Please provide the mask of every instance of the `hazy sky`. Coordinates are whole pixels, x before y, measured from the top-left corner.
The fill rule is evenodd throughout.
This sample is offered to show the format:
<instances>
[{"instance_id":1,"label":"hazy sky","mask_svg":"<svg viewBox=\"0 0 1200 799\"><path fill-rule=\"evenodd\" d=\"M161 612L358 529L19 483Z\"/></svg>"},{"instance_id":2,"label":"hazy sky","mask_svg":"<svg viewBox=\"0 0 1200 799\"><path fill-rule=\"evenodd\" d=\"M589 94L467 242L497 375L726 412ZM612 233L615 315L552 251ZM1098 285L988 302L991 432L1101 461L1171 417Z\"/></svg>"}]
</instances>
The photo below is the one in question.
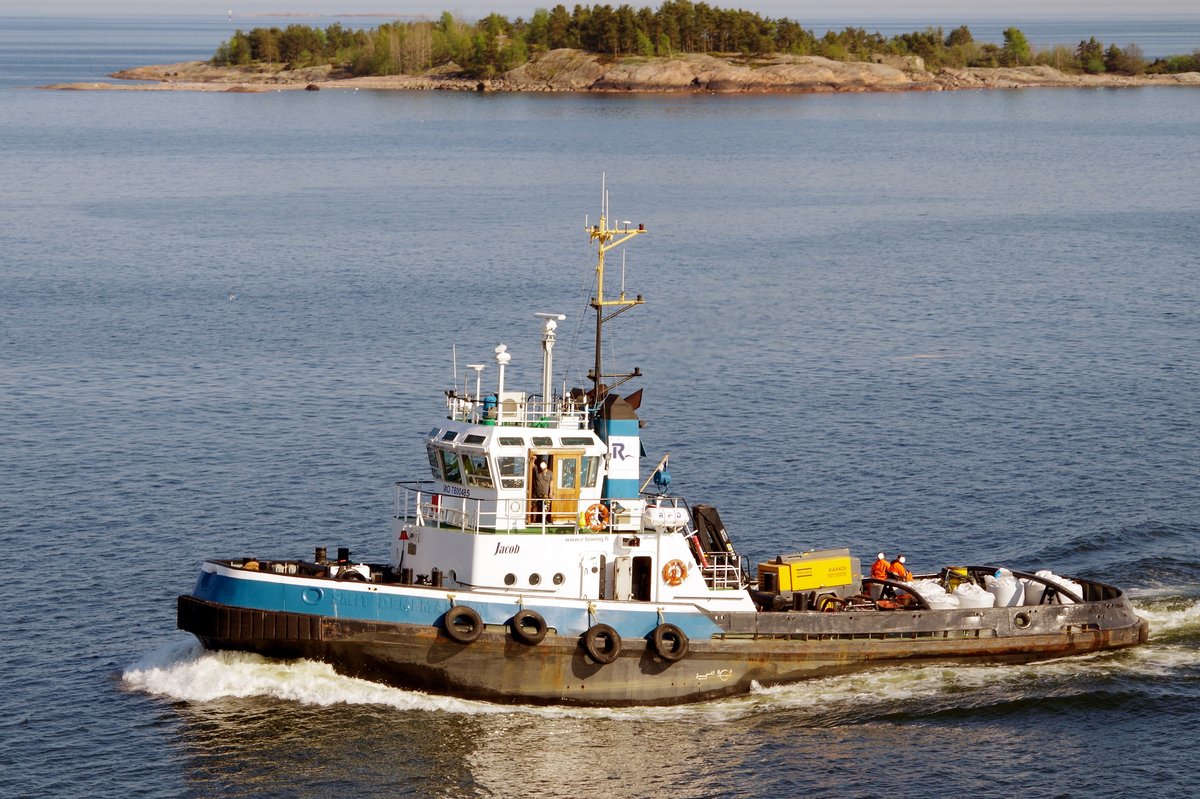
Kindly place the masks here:
<instances>
[{"instance_id":1,"label":"hazy sky","mask_svg":"<svg viewBox=\"0 0 1200 799\"><path fill-rule=\"evenodd\" d=\"M1106 19L1163 16L1194 17L1200 13L1198 0L1000 0L996 2L937 0L757 0L707 0L712 6L749 9L770 17L788 17L802 22L806 19L944 20L994 19L1017 22L1026 19ZM0 0L0 14L73 14L103 16L129 13L223 15L232 10L236 16L295 11L335 15L369 13L399 16L425 15L434 16L446 9L470 17L494 10L511 17L528 15L538 7L552 7L556 2L532 0L333 0L105 0ZM661 0L628 3L636 8L661 5ZM558 0L570 9L577 0ZM623 0L604 0L613 6L619 5ZM585 5L599 4L593 0Z\"/></svg>"}]
</instances>

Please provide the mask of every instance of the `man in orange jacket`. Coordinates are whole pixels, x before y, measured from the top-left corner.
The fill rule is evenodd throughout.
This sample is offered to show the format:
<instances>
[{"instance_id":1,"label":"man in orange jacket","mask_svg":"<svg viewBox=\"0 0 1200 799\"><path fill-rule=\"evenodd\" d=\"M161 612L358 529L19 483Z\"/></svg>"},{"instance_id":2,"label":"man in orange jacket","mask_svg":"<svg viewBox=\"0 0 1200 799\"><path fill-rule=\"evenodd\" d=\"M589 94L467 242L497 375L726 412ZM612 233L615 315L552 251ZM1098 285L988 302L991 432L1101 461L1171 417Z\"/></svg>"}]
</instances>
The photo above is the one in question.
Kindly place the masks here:
<instances>
[{"instance_id":1,"label":"man in orange jacket","mask_svg":"<svg viewBox=\"0 0 1200 799\"><path fill-rule=\"evenodd\" d=\"M876 561L872 564L871 575L872 579L884 580L888 579L889 565L884 553L879 552Z\"/></svg>"},{"instance_id":2,"label":"man in orange jacket","mask_svg":"<svg viewBox=\"0 0 1200 799\"><path fill-rule=\"evenodd\" d=\"M911 582L913 578L912 572L908 570L905 564L906 560L905 556L901 552L888 568L890 579L906 582Z\"/></svg>"}]
</instances>

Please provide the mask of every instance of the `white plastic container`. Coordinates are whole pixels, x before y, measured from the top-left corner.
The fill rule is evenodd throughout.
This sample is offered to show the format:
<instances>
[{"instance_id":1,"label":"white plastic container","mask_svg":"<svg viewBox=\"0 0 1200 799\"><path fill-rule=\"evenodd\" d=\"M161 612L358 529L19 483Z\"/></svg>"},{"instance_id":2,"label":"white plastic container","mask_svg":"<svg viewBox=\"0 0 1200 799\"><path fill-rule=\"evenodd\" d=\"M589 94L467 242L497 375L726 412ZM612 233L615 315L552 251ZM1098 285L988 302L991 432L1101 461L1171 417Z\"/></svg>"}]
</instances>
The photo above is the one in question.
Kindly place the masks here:
<instances>
[{"instance_id":1,"label":"white plastic container","mask_svg":"<svg viewBox=\"0 0 1200 799\"><path fill-rule=\"evenodd\" d=\"M990 592L974 584L964 583L957 586L950 596L957 598L961 608L990 608L995 606L996 596Z\"/></svg>"},{"instance_id":2,"label":"white plastic container","mask_svg":"<svg viewBox=\"0 0 1200 799\"><path fill-rule=\"evenodd\" d=\"M914 591L924 598L931 609L954 609L959 607L959 599L952 595L948 594L939 582L931 580L920 580L912 583Z\"/></svg>"},{"instance_id":3,"label":"white plastic container","mask_svg":"<svg viewBox=\"0 0 1200 799\"><path fill-rule=\"evenodd\" d=\"M1024 605L1038 605L1047 589L1046 584L1033 580L1025 580L1025 590ZM1081 595L1082 587L1078 583L1056 575L1048 570L1042 570L1035 573L1035 576L1048 580L1053 583ZM1074 601L1060 592L1055 592L1055 598L1053 602L1063 604L1074 604Z\"/></svg>"},{"instance_id":4,"label":"white plastic container","mask_svg":"<svg viewBox=\"0 0 1200 799\"><path fill-rule=\"evenodd\" d=\"M995 576L987 576L984 581L987 591L994 596L994 607L1013 607L1021 605L1024 601L1025 595L1025 588L1022 582L1006 570L1002 570Z\"/></svg>"}]
</instances>

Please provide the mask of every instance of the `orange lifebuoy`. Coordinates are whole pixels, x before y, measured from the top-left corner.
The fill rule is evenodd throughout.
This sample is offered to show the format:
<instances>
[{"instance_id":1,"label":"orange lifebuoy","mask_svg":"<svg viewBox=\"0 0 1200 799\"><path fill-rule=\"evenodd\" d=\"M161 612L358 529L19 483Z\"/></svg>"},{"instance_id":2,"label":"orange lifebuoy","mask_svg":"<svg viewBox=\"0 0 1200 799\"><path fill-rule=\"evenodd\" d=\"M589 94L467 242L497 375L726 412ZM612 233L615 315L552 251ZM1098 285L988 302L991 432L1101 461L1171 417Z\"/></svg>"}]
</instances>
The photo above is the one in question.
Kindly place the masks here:
<instances>
[{"instance_id":1,"label":"orange lifebuoy","mask_svg":"<svg viewBox=\"0 0 1200 799\"><path fill-rule=\"evenodd\" d=\"M683 583L687 576L687 567L685 563L678 559L673 559L664 565L662 571L662 578L665 583L671 586L677 586Z\"/></svg>"},{"instance_id":2,"label":"orange lifebuoy","mask_svg":"<svg viewBox=\"0 0 1200 799\"><path fill-rule=\"evenodd\" d=\"M608 507L602 504L597 503L591 505L581 512L578 517L578 526L581 528L586 528L596 532L600 532L606 528L610 517L610 512Z\"/></svg>"}]
</instances>

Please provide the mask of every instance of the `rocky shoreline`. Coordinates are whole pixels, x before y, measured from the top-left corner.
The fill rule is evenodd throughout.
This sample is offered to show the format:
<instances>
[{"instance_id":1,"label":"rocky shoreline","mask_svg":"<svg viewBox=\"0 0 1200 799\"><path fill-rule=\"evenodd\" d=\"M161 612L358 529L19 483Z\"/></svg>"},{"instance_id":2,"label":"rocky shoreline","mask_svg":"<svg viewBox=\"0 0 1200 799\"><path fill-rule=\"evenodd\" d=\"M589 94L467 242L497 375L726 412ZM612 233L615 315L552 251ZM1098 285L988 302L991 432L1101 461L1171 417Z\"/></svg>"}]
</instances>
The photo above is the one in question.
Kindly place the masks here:
<instances>
[{"instance_id":1,"label":"rocky shoreline","mask_svg":"<svg viewBox=\"0 0 1200 799\"><path fill-rule=\"evenodd\" d=\"M329 66L290 70L279 64L221 68L201 61L132 68L109 76L129 83L71 83L39 87L60 90L152 90L249 92L336 89L486 91L499 92L650 93L806 93L996 89L1047 87L1099 88L1153 86L1200 86L1200 72L1165 75L1090 75L1065 73L1047 66L926 70L921 58L878 58L873 62L842 62L814 56L721 57L694 53L670 58L613 58L565 48L545 53L497 78L484 81L459 77L453 64L422 75L352 77Z\"/></svg>"}]
</instances>

